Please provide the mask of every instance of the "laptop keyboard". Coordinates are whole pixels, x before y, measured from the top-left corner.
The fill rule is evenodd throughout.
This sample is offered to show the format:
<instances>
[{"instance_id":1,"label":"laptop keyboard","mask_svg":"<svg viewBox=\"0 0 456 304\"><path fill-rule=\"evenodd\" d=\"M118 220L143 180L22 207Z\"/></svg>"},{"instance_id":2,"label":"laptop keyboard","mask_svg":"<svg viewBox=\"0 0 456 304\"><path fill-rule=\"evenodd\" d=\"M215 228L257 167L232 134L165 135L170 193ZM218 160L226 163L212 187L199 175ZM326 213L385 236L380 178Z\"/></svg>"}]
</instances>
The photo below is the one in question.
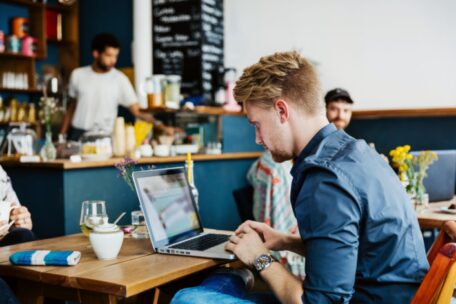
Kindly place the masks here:
<instances>
[{"instance_id":1,"label":"laptop keyboard","mask_svg":"<svg viewBox=\"0 0 456 304\"><path fill-rule=\"evenodd\" d=\"M199 237L168 247L171 248L193 250L203 251L207 249L222 243L228 241L230 235L218 234L206 234Z\"/></svg>"}]
</instances>

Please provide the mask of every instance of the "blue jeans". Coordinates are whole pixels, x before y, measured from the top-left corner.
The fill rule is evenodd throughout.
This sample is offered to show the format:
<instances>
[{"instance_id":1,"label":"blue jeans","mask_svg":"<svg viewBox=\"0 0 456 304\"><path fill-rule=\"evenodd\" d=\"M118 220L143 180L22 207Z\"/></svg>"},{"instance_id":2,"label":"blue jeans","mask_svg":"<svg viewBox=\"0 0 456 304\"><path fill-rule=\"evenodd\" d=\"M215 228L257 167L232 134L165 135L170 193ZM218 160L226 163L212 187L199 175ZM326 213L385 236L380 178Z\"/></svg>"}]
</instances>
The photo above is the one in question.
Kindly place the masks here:
<instances>
[{"instance_id":1,"label":"blue jeans","mask_svg":"<svg viewBox=\"0 0 456 304\"><path fill-rule=\"evenodd\" d=\"M32 231L25 228L14 228L0 240L0 247L12 245L36 240L36 238L33 232Z\"/></svg>"},{"instance_id":2,"label":"blue jeans","mask_svg":"<svg viewBox=\"0 0 456 304\"><path fill-rule=\"evenodd\" d=\"M180 290L172 299L171 304L203 304L207 303L228 304L240 303L245 304L252 304L256 303L261 304L273 304L280 303L271 292L258 293L260 292L251 293L247 293L244 281L239 276L232 274L212 274L203 281L200 286Z\"/></svg>"},{"instance_id":3,"label":"blue jeans","mask_svg":"<svg viewBox=\"0 0 456 304\"><path fill-rule=\"evenodd\" d=\"M1 279L0 280L0 303L5 304L19 304L19 302L15 296L14 294L6 283L6 282Z\"/></svg>"}]
</instances>

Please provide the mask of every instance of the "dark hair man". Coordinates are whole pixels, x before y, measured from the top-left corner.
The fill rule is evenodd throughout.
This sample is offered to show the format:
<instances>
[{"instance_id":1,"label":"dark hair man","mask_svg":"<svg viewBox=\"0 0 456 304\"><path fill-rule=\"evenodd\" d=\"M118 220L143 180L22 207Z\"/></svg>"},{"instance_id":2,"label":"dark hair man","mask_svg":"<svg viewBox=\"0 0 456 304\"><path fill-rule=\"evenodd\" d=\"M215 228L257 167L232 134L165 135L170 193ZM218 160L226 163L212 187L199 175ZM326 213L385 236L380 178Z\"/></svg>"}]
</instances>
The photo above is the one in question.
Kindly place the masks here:
<instances>
[{"instance_id":1,"label":"dark hair man","mask_svg":"<svg viewBox=\"0 0 456 304\"><path fill-rule=\"evenodd\" d=\"M349 94L346 90L339 88L335 88L335 89L328 91L325 97L326 111L326 115L329 121L335 124L338 129L345 129L350 122L352 114L353 101Z\"/></svg>"},{"instance_id":2,"label":"dark hair man","mask_svg":"<svg viewBox=\"0 0 456 304\"><path fill-rule=\"evenodd\" d=\"M118 105L126 107L137 118L150 122L154 120L151 114L141 112L134 89L126 76L115 68L120 50L120 44L114 35L107 33L101 33L94 37L92 43L92 51L93 61L91 65L75 69L70 76L69 90L70 102L61 127L60 134L66 134L69 130L69 139L77 140L85 131L99 129L111 133L113 129L115 119L117 115L117 109Z\"/></svg>"}]
</instances>

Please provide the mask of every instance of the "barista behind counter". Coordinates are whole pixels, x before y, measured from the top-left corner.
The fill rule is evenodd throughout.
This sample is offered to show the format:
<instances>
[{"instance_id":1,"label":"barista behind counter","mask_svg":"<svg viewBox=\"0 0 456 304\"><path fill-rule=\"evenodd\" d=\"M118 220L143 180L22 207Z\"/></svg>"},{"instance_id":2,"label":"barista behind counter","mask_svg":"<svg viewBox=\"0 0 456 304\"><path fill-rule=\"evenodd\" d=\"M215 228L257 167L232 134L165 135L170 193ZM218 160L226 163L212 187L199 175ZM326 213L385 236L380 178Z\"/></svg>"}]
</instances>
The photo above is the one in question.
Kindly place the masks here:
<instances>
[{"instance_id":1,"label":"barista behind counter","mask_svg":"<svg viewBox=\"0 0 456 304\"><path fill-rule=\"evenodd\" d=\"M148 122L153 122L155 118L149 113L141 112L134 89L126 76L114 67L117 61L120 49L120 44L116 37L108 33L102 33L95 36L92 42L92 51L93 61L91 65L75 69L72 73L70 78L69 89L70 103L64 117L60 133L68 134L68 140L78 140L84 132L91 130L100 129L111 134L113 130L114 121L117 116L118 105L126 107L136 118L144 120Z\"/></svg>"}]
</instances>

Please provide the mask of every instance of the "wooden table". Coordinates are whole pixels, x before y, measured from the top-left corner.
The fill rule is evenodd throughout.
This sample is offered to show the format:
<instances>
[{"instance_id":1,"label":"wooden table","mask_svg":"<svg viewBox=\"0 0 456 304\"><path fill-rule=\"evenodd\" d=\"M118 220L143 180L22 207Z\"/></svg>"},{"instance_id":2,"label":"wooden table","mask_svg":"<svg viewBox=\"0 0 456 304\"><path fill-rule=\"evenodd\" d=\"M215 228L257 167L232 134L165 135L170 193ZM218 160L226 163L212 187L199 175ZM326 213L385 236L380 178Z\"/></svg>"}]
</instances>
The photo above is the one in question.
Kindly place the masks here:
<instances>
[{"instance_id":1,"label":"wooden table","mask_svg":"<svg viewBox=\"0 0 456 304\"><path fill-rule=\"evenodd\" d=\"M136 295L149 295L149 299L157 299L156 288L164 284L221 264L226 261L201 258L185 257L157 254L153 253L149 239L139 239L125 238L120 254L116 259L106 261L98 260L89 245L88 238L81 234L75 234L61 237L36 241L2 248L0 252L0 276L10 278L17 283L17 294L21 303L43 303L44 297L48 297L66 300L74 300L86 303L115 303L132 297ZM33 249L56 250L79 250L83 254L79 265L66 267L48 266L14 266L9 263L9 256L13 253L20 250L35 250Z\"/></svg>"},{"instance_id":2,"label":"wooden table","mask_svg":"<svg viewBox=\"0 0 456 304\"><path fill-rule=\"evenodd\" d=\"M438 211L443 207L447 207L451 204L456 202L456 198L451 199L453 200L433 203L430 203L429 207L417 213L418 220L420 225L420 228L425 229L440 228L444 222L451 220L456 221L456 214L449 214Z\"/></svg>"}]
</instances>

